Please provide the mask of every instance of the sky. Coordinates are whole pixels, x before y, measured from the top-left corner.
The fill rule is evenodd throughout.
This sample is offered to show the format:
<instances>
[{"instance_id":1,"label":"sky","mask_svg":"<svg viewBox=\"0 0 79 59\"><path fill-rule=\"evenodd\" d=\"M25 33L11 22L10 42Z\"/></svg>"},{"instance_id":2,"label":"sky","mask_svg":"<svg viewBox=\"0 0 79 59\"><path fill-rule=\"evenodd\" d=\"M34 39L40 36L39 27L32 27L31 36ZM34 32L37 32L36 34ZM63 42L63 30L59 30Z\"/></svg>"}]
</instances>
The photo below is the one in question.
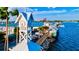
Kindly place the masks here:
<instances>
[{"instance_id":1,"label":"sky","mask_svg":"<svg viewBox=\"0 0 79 59\"><path fill-rule=\"evenodd\" d=\"M35 20L43 20L45 18L48 20L79 20L79 7L9 7L9 10L15 10L13 9L17 8L21 14L21 12L26 12L24 13L28 12L32 12L34 19ZM11 21L16 20L16 17L11 17L10 21L11 19Z\"/></svg>"},{"instance_id":2,"label":"sky","mask_svg":"<svg viewBox=\"0 0 79 59\"><path fill-rule=\"evenodd\" d=\"M9 21L15 21L16 20L16 16L13 16L9 15L10 18ZM11 11L15 9L17 7L10 7L9 6L8 11ZM0 18L0 22L3 21L7 21L5 20L1 20Z\"/></svg>"},{"instance_id":3,"label":"sky","mask_svg":"<svg viewBox=\"0 0 79 59\"><path fill-rule=\"evenodd\" d=\"M79 20L79 7L29 7L29 9L28 7L26 11L28 12L32 12L33 14L34 20L43 20L45 18L48 20Z\"/></svg>"}]
</instances>

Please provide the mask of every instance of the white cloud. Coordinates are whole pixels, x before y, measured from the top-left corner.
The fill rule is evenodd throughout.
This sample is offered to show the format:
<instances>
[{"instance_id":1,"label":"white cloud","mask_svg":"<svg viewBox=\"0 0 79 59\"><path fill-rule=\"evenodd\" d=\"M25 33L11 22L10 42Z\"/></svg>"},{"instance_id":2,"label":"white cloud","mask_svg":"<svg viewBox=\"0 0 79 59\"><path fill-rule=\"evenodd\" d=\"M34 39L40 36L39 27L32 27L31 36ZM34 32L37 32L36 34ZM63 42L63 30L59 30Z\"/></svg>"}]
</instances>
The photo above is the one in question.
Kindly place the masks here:
<instances>
[{"instance_id":1,"label":"white cloud","mask_svg":"<svg viewBox=\"0 0 79 59\"><path fill-rule=\"evenodd\" d=\"M26 8L26 11L31 12L35 11L34 10L30 8Z\"/></svg>"},{"instance_id":2,"label":"white cloud","mask_svg":"<svg viewBox=\"0 0 79 59\"><path fill-rule=\"evenodd\" d=\"M64 13L68 11L66 10L52 10L50 11L36 11L32 13L35 14L43 14L54 13Z\"/></svg>"},{"instance_id":3,"label":"white cloud","mask_svg":"<svg viewBox=\"0 0 79 59\"><path fill-rule=\"evenodd\" d=\"M75 9L71 11L79 11L79 8Z\"/></svg>"},{"instance_id":4,"label":"white cloud","mask_svg":"<svg viewBox=\"0 0 79 59\"><path fill-rule=\"evenodd\" d=\"M38 9L33 9L28 7L29 8L26 8L27 13L28 12L31 12L38 11Z\"/></svg>"},{"instance_id":5,"label":"white cloud","mask_svg":"<svg viewBox=\"0 0 79 59\"><path fill-rule=\"evenodd\" d=\"M8 10L9 11L15 10L17 8L15 7L9 7Z\"/></svg>"},{"instance_id":6,"label":"white cloud","mask_svg":"<svg viewBox=\"0 0 79 59\"><path fill-rule=\"evenodd\" d=\"M47 7L49 8L53 8L53 9L57 7Z\"/></svg>"},{"instance_id":7,"label":"white cloud","mask_svg":"<svg viewBox=\"0 0 79 59\"><path fill-rule=\"evenodd\" d=\"M33 9L36 11L38 11L38 9Z\"/></svg>"},{"instance_id":8,"label":"white cloud","mask_svg":"<svg viewBox=\"0 0 79 59\"><path fill-rule=\"evenodd\" d=\"M18 7L19 12L26 12L26 7Z\"/></svg>"}]
</instances>

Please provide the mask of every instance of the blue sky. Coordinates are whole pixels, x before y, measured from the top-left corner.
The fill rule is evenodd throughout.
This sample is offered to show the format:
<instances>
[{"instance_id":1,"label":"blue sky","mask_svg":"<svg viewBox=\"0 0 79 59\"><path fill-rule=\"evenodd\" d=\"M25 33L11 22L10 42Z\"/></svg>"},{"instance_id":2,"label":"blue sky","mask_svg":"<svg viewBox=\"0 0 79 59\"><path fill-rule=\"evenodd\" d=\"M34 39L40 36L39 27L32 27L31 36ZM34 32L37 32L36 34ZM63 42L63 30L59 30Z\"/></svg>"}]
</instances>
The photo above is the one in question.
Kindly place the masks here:
<instances>
[{"instance_id":1,"label":"blue sky","mask_svg":"<svg viewBox=\"0 0 79 59\"><path fill-rule=\"evenodd\" d=\"M43 18L47 18L47 20L79 20L79 7L30 7L25 10L28 12L33 12L34 19L37 20L42 20Z\"/></svg>"},{"instance_id":2,"label":"blue sky","mask_svg":"<svg viewBox=\"0 0 79 59\"><path fill-rule=\"evenodd\" d=\"M48 20L79 20L79 7L26 7L28 8L24 7L18 7L17 10L18 8L19 12L32 12L33 14L34 20L41 20L45 18ZM12 10L16 8L17 7L13 8L15 7L10 7L9 10ZM11 17L11 20L16 20L16 17Z\"/></svg>"}]
</instances>

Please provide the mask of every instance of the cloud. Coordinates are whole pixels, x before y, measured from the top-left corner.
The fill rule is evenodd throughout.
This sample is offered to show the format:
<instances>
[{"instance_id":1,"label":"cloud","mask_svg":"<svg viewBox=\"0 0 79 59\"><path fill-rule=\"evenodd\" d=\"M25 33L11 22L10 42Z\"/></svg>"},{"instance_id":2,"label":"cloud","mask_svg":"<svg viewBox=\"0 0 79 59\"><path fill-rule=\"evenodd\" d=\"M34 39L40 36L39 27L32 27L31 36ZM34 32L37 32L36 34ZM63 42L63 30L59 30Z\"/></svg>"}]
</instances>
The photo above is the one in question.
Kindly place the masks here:
<instances>
[{"instance_id":1,"label":"cloud","mask_svg":"<svg viewBox=\"0 0 79 59\"><path fill-rule=\"evenodd\" d=\"M55 9L57 7L49 7L47 8L51 8Z\"/></svg>"},{"instance_id":2,"label":"cloud","mask_svg":"<svg viewBox=\"0 0 79 59\"><path fill-rule=\"evenodd\" d=\"M28 12L31 12L38 11L38 9L26 8L27 13Z\"/></svg>"},{"instance_id":3,"label":"cloud","mask_svg":"<svg viewBox=\"0 0 79 59\"><path fill-rule=\"evenodd\" d=\"M71 11L79 11L79 8L75 9Z\"/></svg>"},{"instance_id":4,"label":"cloud","mask_svg":"<svg viewBox=\"0 0 79 59\"><path fill-rule=\"evenodd\" d=\"M36 11L38 11L38 9L33 9Z\"/></svg>"},{"instance_id":5,"label":"cloud","mask_svg":"<svg viewBox=\"0 0 79 59\"><path fill-rule=\"evenodd\" d=\"M15 7L9 7L8 10L9 11L15 10L17 8Z\"/></svg>"},{"instance_id":6,"label":"cloud","mask_svg":"<svg viewBox=\"0 0 79 59\"><path fill-rule=\"evenodd\" d=\"M64 13L68 11L66 10L52 10L50 11L36 11L32 13L35 14L43 14L54 13Z\"/></svg>"},{"instance_id":7,"label":"cloud","mask_svg":"<svg viewBox=\"0 0 79 59\"><path fill-rule=\"evenodd\" d=\"M26 7L18 7L19 12L26 12Z\"/></svg>"},{"instance_id":8,"label":"cloud","mask_svg":"<svg viewBox=\"0 0 79 59\"><path fill-rule=\"evenodd\" d=\"M34 10L30 8L26 8L27 13L28 12L32 12Z\"/></svg>"}]
</instances>

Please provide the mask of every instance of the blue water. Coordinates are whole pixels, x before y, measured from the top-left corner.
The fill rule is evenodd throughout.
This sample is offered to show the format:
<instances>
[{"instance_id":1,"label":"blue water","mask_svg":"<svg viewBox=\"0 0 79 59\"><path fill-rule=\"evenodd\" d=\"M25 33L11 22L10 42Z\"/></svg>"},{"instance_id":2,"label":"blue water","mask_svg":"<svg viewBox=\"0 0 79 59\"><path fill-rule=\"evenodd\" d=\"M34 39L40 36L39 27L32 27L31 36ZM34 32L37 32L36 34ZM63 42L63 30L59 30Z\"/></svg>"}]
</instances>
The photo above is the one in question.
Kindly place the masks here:
<instances>
[{"instance_id":1,"label":"blue water","mask_svg":"<svg viewBox=\"0 0 79 59\"><path fill-rule=\"evenodd\" d=\"M32 25L34 27L42 26L43 24L43 22L33 22Z\"/></svg>"},{"instance_id":2,"label":"blue water","mask_svg":"<svg viewBox=\"0 0 79 59\"><path fill-rule=\"evenodd\" d=\"M52 45L52 47L48 50L53 51L79 51L79 23L67 22L68 23L63 23L64 27L59 28L58 30L59 34L58 35L58 39L56 39L56 40ZM36 25L37 26L39 26L38 22Z\"/></svg>"},{"instance_id":3,"label":"blue water","mask_svg":"<svg viewBox=\"0 0 79 59\"><path fill-rule=\"evenodd\" d=\"M49 49L52 51L79 51L79 23L62 23L66 26L65 27L59 28L58 32L59 31L58 39L54 42L55 43L51 45L54 45Z\"/></svg>"},{"instance_id":4,"label":"blue water","mask_svg":"<svg viewBox=\"0 0 79 59\"><path fill-rule=\"evenodd\" d=\"M8 26L13 27L19 26L17 25L19 24L14 22L16 21L10 21L9 23L8 21ZM6 22L0 22L0 26L6 27L4 26L6 26Z\"/></svg>"}]
</instances>

